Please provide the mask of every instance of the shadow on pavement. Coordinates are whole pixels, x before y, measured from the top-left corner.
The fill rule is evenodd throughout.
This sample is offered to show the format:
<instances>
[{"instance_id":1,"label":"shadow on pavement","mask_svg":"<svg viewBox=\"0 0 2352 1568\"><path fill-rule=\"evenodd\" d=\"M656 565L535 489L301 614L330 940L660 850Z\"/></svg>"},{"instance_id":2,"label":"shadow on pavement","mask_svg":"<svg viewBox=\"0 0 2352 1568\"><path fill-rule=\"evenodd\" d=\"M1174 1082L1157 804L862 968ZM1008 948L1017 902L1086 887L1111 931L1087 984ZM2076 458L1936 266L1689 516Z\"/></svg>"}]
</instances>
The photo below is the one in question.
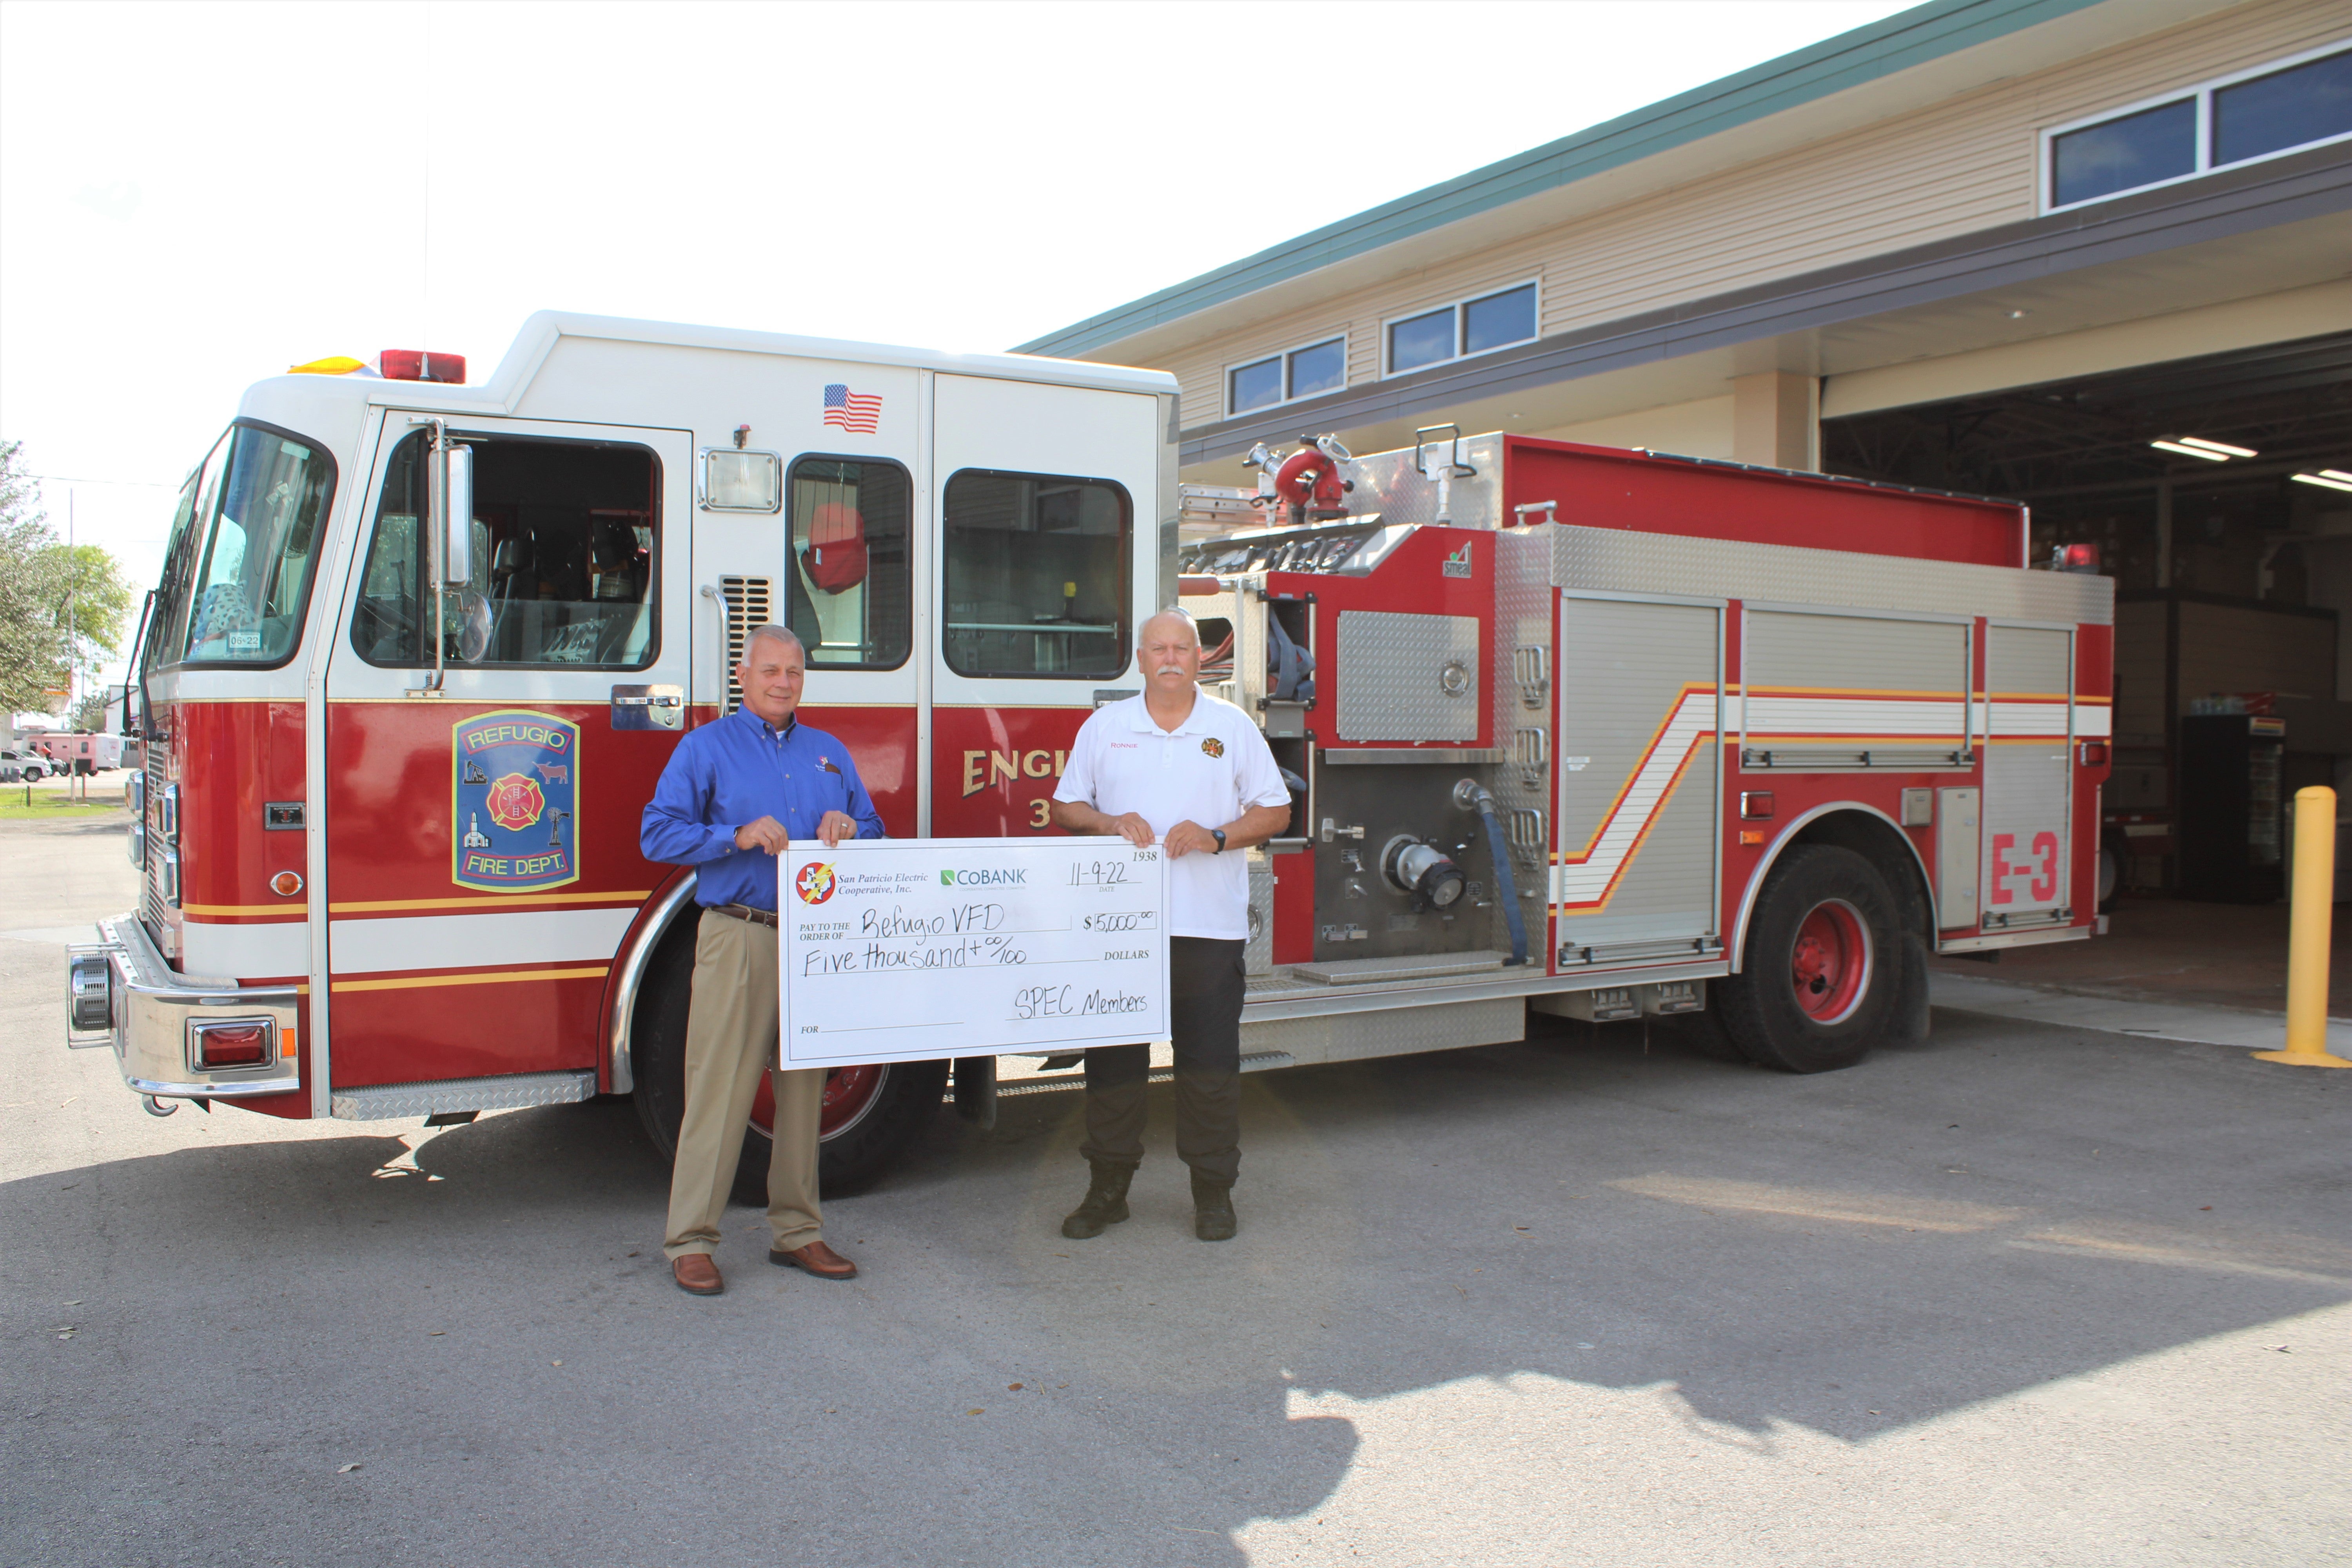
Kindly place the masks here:
<instances>
[{"instance_id":1,"label":"shadow on pavement","mask_svg":"<svg viewBox=\"0 0 2352 1568\"><path fill-rule=\"evenodd\" d=\"M314 1137L183 1150L0 1184L9 1371L0 1394L13 1497L0 1506L0 1535L47 1542L37 1561L341 1561L411 1551L426 1561L1239 1563L1230 1534L1255 1519L1312 1514L1355 1457L1349 1422L1294 1415L1294 1394L1376 1398L1533 1372L1607 1389L1670 1385L1697 1417L1759 1435L1792 1423L1853 1441L2022 1388L2352 1297L2352 1247L2343 1242L2347 1092L2232 1054L1937 1015L1935 1038L1839 1074L1795 1079L1709 1058L1689 1036L1571 1027L1518 1045L1250 1078L1238 1240L1195 1243L1163 1090L1131 1220L1092 1243L1066 1242L1055 1226L1083 1186L1076 1095L1010 1097L986 1136L942 1116L915 1159L874 1192L828 1204L828 1237L866 1270L847 1286L768 1268L760 1215L730 1210L726 1297L697 1301L672 1289L658 1247L667 1180L625 1102L515 1112L434 1135ZM223 1467L268 1477L268 1509L223 1508Z\"/></svg>"}]
</instances>

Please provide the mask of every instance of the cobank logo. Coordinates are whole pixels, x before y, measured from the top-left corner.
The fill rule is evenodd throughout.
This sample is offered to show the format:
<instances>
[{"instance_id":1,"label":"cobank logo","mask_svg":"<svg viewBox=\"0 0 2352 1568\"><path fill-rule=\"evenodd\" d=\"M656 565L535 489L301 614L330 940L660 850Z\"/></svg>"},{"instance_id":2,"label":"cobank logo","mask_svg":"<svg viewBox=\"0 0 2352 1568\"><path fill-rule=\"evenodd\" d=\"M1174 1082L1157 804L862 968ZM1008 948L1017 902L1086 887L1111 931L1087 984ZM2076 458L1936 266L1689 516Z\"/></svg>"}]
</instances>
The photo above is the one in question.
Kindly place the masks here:
<instances>
[{"instance_id":1,"label":"cobank logo","mask_svg":"<svg viewBox=\"0 0 2352 1568\"><path fill-rule=\"evenodd\" d=\"M798 897L807 905L819 905L830 899L836 888L837 881L832 866L822 863L810 863L803 867L794 878L794 889Z\"/></svg>"},{"instance_id":2,"label":"cobank logo","mask_svg":"<svg viewBox=\"0 0 2352 1568\"><path fill-rule=\"evenodd\" d=\"M947 886L981 886L1025 885L1026 868L1020 868L969 869L942 868L940 874L940 883Z\"/></svg>"}]
</instances>

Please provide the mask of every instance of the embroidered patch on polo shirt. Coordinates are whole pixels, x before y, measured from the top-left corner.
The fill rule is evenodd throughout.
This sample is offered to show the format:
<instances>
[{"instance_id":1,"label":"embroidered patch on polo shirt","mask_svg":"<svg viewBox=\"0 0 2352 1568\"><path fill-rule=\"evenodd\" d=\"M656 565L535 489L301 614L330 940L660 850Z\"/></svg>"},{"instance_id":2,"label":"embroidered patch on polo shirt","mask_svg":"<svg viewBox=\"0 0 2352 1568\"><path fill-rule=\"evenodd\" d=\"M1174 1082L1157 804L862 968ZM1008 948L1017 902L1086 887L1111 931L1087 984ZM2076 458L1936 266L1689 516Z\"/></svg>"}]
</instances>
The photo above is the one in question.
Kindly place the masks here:
<instances>
[{"instance_id":1,"label":"embroidered patch on polo shirt","mask_svg":"<svg viewBox=\"0 0 2352 1568\"><path fill-rule=\"evenodd\" d=\"M1203 753L1213 758L1222 758L1225 749L1223 741L1213 736L1202 740L1201 749Z\"/></svg>"}]
</instances>

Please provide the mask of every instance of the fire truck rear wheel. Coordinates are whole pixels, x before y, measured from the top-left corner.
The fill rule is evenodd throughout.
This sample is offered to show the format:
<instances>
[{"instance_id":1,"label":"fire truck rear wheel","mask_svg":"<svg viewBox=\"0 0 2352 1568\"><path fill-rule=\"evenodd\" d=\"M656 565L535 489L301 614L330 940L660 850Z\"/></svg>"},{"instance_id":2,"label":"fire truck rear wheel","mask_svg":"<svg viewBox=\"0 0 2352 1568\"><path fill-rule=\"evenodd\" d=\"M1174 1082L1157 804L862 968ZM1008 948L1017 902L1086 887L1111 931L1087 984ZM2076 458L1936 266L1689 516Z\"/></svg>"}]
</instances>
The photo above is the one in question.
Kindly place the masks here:
<instances>
[{"instance_id":1,"label":"fire truck rear wheel","mask_svg":"<svg viewBox=\"0 0 2352 1568\"><path fill-rule=\"evenodd\" d=\"M1843 847L1815 844L1794 847L1776 866L1756 905L1747 941L1742 972L1716 984L1725 1027L1740 1048L1758 1064L1797 1074L1850 1068L1864 1057L1892 1019L1902 970L1895 901L1882 875L1865 857Z\"/></svg>"},{"instance_id":2,"label":"fire truck rear wheel","mask_svg":"<svg viewBox=\"0 0 2352 1568\"><path fill-rule=\"evenodd\" d=\"M832 1195L854 1192L885 1173L920 1135L943 1097L950 1064L938 1061L839 1070L828 1083L820 1148L820 1188ZM694 932L691 925L671 931L648 966L633 1030L632 1051L637 1113L648 1138L666 1159L674 1156L684 1104L684 1058L694 962ZM764 1207L771 1141L768 1132L772 1103L763 1082L732 1186L736 1202Z\"/></svg>"}]
</instances>

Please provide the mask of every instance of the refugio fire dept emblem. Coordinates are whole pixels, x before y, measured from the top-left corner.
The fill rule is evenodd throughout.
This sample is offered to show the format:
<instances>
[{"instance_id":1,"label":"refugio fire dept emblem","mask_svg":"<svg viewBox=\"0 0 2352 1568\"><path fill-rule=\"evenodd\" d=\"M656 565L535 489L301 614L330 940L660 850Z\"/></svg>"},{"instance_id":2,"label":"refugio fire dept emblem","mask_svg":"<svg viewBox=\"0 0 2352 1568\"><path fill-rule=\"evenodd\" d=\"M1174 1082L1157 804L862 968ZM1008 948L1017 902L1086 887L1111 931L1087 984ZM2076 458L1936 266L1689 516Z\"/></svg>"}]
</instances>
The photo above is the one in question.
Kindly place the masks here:
<instances>
[{"instance_id":1,"label":"refugio fire dept emblem","mask_svg":"<svg viewBox=\"0 0 2352 1568\"><path fill-rule=\"evenodd\" d=\"M529 893L573 882L579 876L576 834L580 728L572 722L529 710L499 710L460 721L453 728L453 881L460 886L495 892Z\"/></svg>"}]
</instances>

